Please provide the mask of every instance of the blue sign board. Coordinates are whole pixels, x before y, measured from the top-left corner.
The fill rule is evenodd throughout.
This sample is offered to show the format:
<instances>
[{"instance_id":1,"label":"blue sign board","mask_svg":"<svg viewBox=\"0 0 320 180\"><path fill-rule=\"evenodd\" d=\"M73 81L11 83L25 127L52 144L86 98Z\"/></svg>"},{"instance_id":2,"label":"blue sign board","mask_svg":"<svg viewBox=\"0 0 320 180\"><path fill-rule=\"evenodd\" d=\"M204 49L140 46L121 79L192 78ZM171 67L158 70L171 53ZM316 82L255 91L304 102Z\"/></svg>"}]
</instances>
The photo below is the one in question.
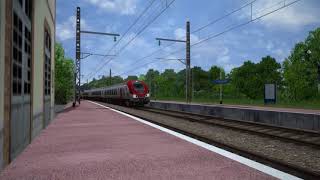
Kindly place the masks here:
<instances>
[{"instance_id":1,"label":"blue sign board","mask_svg":"<svg viewBox=\"0 0 320 180\"><path fill-rule=\"evenodd\" d=\"M211 81L215 84L228 84L230 81L230 79L226 79L220 80L222 79L219 79Z\"/></svg>"}]
</instances>

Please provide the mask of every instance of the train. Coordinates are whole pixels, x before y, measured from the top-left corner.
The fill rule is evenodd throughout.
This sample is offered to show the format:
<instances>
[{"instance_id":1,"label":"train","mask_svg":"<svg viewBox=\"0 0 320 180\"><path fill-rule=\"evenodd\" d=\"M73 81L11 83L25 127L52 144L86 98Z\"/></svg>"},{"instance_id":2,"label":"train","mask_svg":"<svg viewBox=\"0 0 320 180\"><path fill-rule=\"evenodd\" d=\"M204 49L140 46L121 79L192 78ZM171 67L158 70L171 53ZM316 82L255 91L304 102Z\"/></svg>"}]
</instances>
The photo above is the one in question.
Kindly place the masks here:
<instances>
[{"instance_id":1,"label":"train","mask_svg":"<svg viewBox=\"0 0 320 180\"><path fill-rule=\"evenodd\" d=\"M110 86L101 88L86 90L82 91L81 96L82 99L92 100L105 102L114 104L118 104L127 106L131 107L132 106L144 106L144 105L149 103L150 101L150 94L149 89L146 83L142 81L138 80L129 80L123 83Z\"/></svg>"}]
</instances>

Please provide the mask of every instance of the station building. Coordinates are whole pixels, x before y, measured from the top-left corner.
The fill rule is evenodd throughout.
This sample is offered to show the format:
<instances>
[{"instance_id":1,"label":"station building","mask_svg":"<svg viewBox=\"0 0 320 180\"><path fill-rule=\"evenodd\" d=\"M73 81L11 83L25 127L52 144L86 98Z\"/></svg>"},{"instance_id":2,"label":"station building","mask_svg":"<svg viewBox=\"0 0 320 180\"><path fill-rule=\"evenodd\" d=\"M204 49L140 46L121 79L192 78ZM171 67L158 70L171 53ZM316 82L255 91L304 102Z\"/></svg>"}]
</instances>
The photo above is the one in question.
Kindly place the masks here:
<instances>
[{"instance_id":1,"label":"station building","mask_svg":"<svg viewBox=\"0 0 320 180\"><path fill-rule=\"evenodd\" d=\"M54 114L54 57L56 5L56 0L0 0L0 169L6 166L22 152L26 147L50 122L53 118Z\"/></svg>"}]
</instances>

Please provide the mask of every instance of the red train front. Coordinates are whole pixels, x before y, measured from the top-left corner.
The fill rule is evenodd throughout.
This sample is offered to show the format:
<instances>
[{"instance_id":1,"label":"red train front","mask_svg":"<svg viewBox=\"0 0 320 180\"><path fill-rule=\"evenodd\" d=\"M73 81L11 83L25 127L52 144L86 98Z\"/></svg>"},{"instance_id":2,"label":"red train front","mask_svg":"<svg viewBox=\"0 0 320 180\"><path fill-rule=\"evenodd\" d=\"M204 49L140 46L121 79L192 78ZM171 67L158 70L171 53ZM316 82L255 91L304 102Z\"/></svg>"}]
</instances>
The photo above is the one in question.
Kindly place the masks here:
<instances>
[{"instance_id":1,"label":"red train front","mask_svg":"<svg viewBox=\"0 0 320 180\"><path fill-rule=\"evenodd\" d=\"M150 95L148 86L142 81L135 80L131 80L127 82L127 86L130 94L129 97L131 103L138 104L145 104L149 103L150 99Z\"/></svg>"}]
</instances>

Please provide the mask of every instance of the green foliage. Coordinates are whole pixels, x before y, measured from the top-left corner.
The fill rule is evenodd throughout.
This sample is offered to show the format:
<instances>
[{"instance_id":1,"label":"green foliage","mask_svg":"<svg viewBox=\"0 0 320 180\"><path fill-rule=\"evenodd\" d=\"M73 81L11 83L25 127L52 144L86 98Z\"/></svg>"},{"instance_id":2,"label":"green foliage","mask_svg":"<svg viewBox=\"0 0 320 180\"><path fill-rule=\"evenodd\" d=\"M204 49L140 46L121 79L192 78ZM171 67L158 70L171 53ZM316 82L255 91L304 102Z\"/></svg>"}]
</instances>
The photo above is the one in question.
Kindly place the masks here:
<instances>
[{"instance_id":1,"label":"green foliage","mask_svg":"<svg viewBox=\"0 0 320 180\"><path fill-rule=\"evenodd\" d=\"M150 90L151 95L154 96L156 94L156 90L157 82L156 80L160 74L159 71L156 71L152 69L149 69L145 76L145 81L148 85Z\"/></svg>"},{"instance_id":2,"label":"green foliage","mask_svg":"<svg viewBox=\"0 0 320 180\"><path fill-rule=\"evenodd\" d=\"M145 75L141 74L138 79L138 80L143 81L145 81L146 78Z\"/></svg>"},{"instance_id":3,"label":"green foliage","mask_svg":"<svg viewBox=\"0 0 320 180\"><path fill-rule=\"evenodd\" d=\"M195 67L191 69L192 75L193 87L194 91L208 91L210 88L211 83L209 78L209 74L208 72L201 69L201 67Z\"/></svg>"},{"instance_id":4,"label":"green foliage","mask_svg":"<svg viewBox=\"0 0 320 180\"><path fill-rule=\"evenodd\" d=\"M83 85L82 84L82 89L88 89L104 87L109 86L116 84L117 84L121 83L125 81L122 77L118 76L110 77L112 78L105 76L101 76L103 77L97 80L95 78L90 82Z\"/></svg>"},{"instance_id":5,"label":"green foliage","mask_svg":"<svg viewBox=\"0 0 320 180\"><path fill-rule=\"evenodd\" d=\"M219 87L220 89L219 85L213 84L212 81L215 80L220 79L220 71L222 75L222 79L225 79L226 78L226 74L223 68L216 66L212 66L209 70L209 81L211 81L209 85L211 87L211 91L214 93L218 93L220 91Z\"/></svg>"},{"instance_id":6,"label":"green foliage","mask_svg":"<svg viewBox=\"0 0 320 180\"><path fill-rule=\"evenodd\" d=\"M305 42L301 42L295 45L292 51L290 56L284 61L283 65L283 69L284 83L286 88L285 90L287 97L296 101L299 101L307 99L315 98L317 94L317 66L320 62L320 30L319 28L314 31L310 32Z\"/></svg>"},{"instance_id":7,"label":"green foliage","mask_svg":"<svg viewBox=\"0 0 320 180\"><path fill-rule=\"evenodd\" d=\"M256 64L250 61L247 61L241 66L232 70L231 74L232 84L235 86L236 90L248 97L248 98L253 99L262 98L264 93L264 84L269 83L281 84L281 72L280 74L281 64L277 63L275 59L269 56L267 56L262 58L260 62Z\"/></svg>"},{"instance_id":8,"label":"green foliage","mask_svg":"<svg viewBox=\"0 0 320 180\"><path fill-rule=\"evenodd\" d=\"M68 102L73 95L74 71L74 65L73 60L65 57L64 51L62 45L57 43L55 46L55 102L58 104L64 104Z\"/></svg>"},{"instance_id":9,"label":"green foliage","mask_svg":"<svg viewBox=\"0 0 320 180\"><path fill-rule=\"evenodd\" d=\"M134 75L132 76L128 76L126 80L126 81L131 80L138 80L138 77Z\"/></svg>"}]
</instances>

